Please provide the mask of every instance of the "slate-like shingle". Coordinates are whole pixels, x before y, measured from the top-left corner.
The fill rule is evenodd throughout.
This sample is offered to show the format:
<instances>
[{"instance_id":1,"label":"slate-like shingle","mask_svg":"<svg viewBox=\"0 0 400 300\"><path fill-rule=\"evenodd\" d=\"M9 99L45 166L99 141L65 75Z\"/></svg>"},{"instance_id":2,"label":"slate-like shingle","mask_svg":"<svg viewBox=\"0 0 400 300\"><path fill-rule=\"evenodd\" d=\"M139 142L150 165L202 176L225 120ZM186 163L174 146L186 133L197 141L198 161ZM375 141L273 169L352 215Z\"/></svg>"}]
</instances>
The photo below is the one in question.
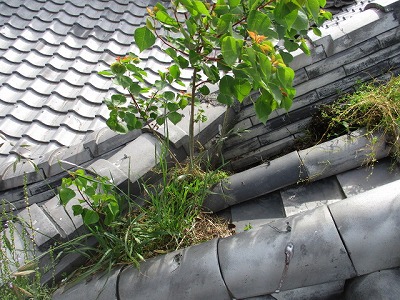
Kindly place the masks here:
<instances>
[{"instance_id":1,"label":"slate-like shingle","mask_svg":"<svg viewBox=\"0 0 400 300\"><path fill-rule=\"evenodd\" d=\"M28 157L34 157L33 153L41 155L60 146L69 146L79 143L88 133L105 127L105 121L109 112L102 103L103 99L111 93L111 80L97 75L97 71L104 69L118 56L138 48L132 47L134 30L145 21L146 8L153 1L71 1L55 0L43 1L33 0L31 1L0 1L0 99L0 133L9 140L0 148L0 163L6 169L13 159L12 152L21 154L21 148ZM145 56L144 63L150 63L154 56L154 51L150 57ZM22 143L29 144L28 148L21 147ZM157 66L166 60L156 61Z\"/></svg>"}]
</instances>

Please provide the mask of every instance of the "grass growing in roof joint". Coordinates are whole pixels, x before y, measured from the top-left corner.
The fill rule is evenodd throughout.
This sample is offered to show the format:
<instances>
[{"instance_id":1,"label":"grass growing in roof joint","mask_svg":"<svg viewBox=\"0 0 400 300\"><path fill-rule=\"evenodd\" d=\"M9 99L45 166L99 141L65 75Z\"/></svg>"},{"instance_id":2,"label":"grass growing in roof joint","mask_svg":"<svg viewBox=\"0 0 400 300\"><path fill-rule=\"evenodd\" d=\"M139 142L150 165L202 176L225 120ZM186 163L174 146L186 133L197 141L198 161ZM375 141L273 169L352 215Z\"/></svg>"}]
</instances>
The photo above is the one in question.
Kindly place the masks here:
<instances>
[{"instance_id":1,"label":"grass growing in roof joint","mask_svg":"<svg viewBox=\"0 0 400 300\"><path fill-rule=\"evenodd\" d=\"M380 82L376 80L362 85L358 88L356 92L344 96L332 104L322 106L318 113L313 117L307 137L306 143L317 144L351 132L359 128L366 128L368 133L383 133L387 138L387 142L392 148L392 155L396 158L400 158L400 133L399 129L400 121L400 76L393 77L386 83Z\"/></svg>"}]
</instances>

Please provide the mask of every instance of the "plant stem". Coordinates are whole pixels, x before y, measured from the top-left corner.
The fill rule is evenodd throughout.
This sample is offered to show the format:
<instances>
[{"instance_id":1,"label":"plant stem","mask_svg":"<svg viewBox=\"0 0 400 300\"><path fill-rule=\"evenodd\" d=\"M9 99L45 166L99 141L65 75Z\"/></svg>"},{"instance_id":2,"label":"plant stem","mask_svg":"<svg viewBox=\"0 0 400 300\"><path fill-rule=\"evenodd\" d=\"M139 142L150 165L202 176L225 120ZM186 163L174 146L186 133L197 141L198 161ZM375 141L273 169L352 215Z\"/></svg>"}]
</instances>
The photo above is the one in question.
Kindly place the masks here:
<instances>
[{"instance_id":1,"label":"plant stem","mask_svg":"<svg viewBox=\"0 0 400 300\"><path fill-rule=\"evenodd\" d=\"M194 68L192 78L192 85L191 100L191 104L190 109L191 109L190 113L189 132L189 152L190 170L192 170L194 166L194 113L195 113L194 109L195 103L196 83L197 70L198 69Z\"/></svg>"}]
</instances>

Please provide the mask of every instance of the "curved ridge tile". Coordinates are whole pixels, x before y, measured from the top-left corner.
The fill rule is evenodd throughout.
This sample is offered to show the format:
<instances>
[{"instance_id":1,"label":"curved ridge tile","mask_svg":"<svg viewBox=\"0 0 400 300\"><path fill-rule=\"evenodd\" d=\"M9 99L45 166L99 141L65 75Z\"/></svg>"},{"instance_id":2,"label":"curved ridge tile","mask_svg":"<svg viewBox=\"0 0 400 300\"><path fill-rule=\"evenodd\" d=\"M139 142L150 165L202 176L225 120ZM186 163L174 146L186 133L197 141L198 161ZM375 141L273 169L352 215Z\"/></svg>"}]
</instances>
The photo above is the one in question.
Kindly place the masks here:
<instances>
[{"instance_id":1,"label":"curved ridge tile","mask_svg":"<svg viewBox=\"0 0 400 300\"><path fill-rule=\"evenodd\" d=\"M103 118L105 120L107 120L109 118L110 112L106 105L103 104L99 110L97 111L96 115Z\"/></svg>"},{"instance_id":2,"label":"curved ridge tile","mask_svg":"<svg viewBox=\"0 0 400 300\"><path fill-rule=\"evenodd\" d=\"M67 2L73 5L78 8L82 8L89 4L87 4L81 1L68 0Z\"/></svg>"},{"instance_id":3,"label":"curved ridge tile","mask_svg":"<svg viewBox=\"0 0 400 300\"><path fill-rule=\"evenodd\" d=\"M48 143L53 136L55 131L58 128L53 128L49 127L42 123L37 121L31 123L27 131L24 131L26 132L22 134L22 137L28 137L35 141L35 142L42 143Z\"/></svg>"},{"instance_id":4,"label":"curved ridge tile","mask_svg":"<svg viewBox=\"0 0 400 300\"><path fill-rule=\"evenodd\" d=\"M47 0L46 2L45 0L43 7L42 5L42 9L44 9L50 12L55 13L59 12L62 8L64 3L57 3L51 0Z\"/></svg>"},{"instance_id":5,"label":"curved ridge tile","mask_svg":"<svg viewBox=\"0 0 400 300\"><path fill-rule=\"evenodd\" d=\"M11 39L15 40L18 36L19 37L22 31L23 30L17 29L11 26L8 23L1 27L0 34L1 34L10 39Z\"/></svg>"},{"instance_id":6,"label":"curved ridge tile","mask_svg":"<svg viewBox=\"0 0 400 300\"><path fill-rule=\"evenodd\" d=\"M84 39L88 38L89 34L91 33L92 29L88 28L90 29L84 27L78 23L74 23L72 27L70 28L68 33L80 38Z\"/></svg>"},{"instance_id":7,"label":"curved ridge tile","mask_svg":"<svg viewBox=\"0 0 400 300\"><path fill-rule=\"evenodd\" d=\"M97 110L101 107L101 103L97 103L95 104L87 102L84 98L78 97L74 103L73 107L72 107L68 110L74 112L78 115L84 118L89 119L93 120L96 116Z\"/></svg>"},{"instance_id":8,"label":"curved ridge tile","mask_svg":"<svg viewBox=\"0 0 400 300\"><path fill-rule=\"evenodd\" d=\"M63 75L63 79L62 77L61 81L64 81L73 86L81 88L86 83L90 73L88 74L82 73L77 71L72 68L68 68L70 69L65 73Z\"/></svg>"},{"instance_id":9,"label":"curved ridge tile","mask_svg":"<svg viewBox=\"0 0 400 300\"><path fill-rule=\"evenodd\" d=\"M34 12L36 12L40 10L42 8L43 4L35 1L21 1L24 3L20 6L22 6Z\"/></svg>"},{"instance_id":10,"label":"curved ridge tile","mask_svg":"<svg viewBox=\"0 0 400 300\"><path fill-rule=\"evenodd\" d=\"M46 65L43 69L42 67L40 71L37 75L39 77L41 77L51 82L58 82L60 78L64 73L64 72L59 70L55 68L50 65Z\"/></svg>"},{"instance_id":11,"label":"curved ridge tile","mask_svg":"<svg viewBox=\"0 0 400 300\"><path fill-rule=\"evenodd\" d=\"M39 122L44 125L47 126L53 130L59 127L62 121L68 113L61 114L63 113L57 113L47 108L45 108L39 111L35 118L35 122Z\"/></svg>"},{"instance_id":12,"label":"curved ridge tile","mask_svg":"<svg viewBox=\"0 0 400 300\"><path fill-rule=\"evenodd\" d=\"M84 85L84 86L80 91L78 96L84 99L88 102L91 103L98 104L103 102L103 98L99 99L100 96L106 94L105 92L101 93L99 93L99 91L95 89L93 85ZM95 97L94 96L94 95L99 95Z\"/></svg>"},{"instance_id":13,"label":"curved ridge tile","mask_svg":"<svg viewBox=\"0 0 400 300\"><path fill-rule=\"evenodd\" d=\"M75 131L80 131L78 132L86 133L89 127L91 122L93 119L89 118L85 118L81 116L80 116L73 111L71 112L70 112L61 119L60 126L65 126Z\"/></svg>"},{"instance_id":14,"label":"curved ridge tile","mask_svg":"<svg viewBox=\"0 0 400 300\"><path fill-rule=\"evenodd\" d=\"M85 81L85 85L91 85L95 87L97 91L108 91L110 86L111 86L112 82L110 79L97 74L98 73L92 73L88 78L86 82Z\"/></svg>"},{"instance_id":15,"label":"curved ridge tile","mask_svg":"<svg viewBox=\"0 0 400 300\"><path fill-rule=\"evenodd\" d=\"M25 62L32 65L39 67L43 67L48 63L49 59L52 56L48 55L45 55L40 52L36 51L32 51L22 60Z\"/></svg>"},{"instance_id":16,"label":"curved ridge tile","mask_svg":"<svg viewBox=\"0 0 400 300\"><path fill-rule=\"evenodd\" d=\"M120 30L116 30L112 35L110 35L108 42L113 41L114 41L119 44L126 45L124 46L129 46L133 44L133 34L131 34L129 35L124 33Z\"/></svg>"},{"instance_id":17,"label":"curved ridge tile","mask_svg":"<svg viewBox=\"0 0 400 300\"><path fill-rule=\"evenodd\" d=\"M84 15L88 18L94 20L92 21L98 20L101 16L103 12L102 10L98 10L90 6L90 3L84 7L82 11L82 9L80 9L80 14Z\"/></svg>"},{"instance_id":18,"label":"curved ridge tile","mask_svg":"<svg viewBox=\"0 0 400 300\"><path fill-rule=\"evenodd\" d=\"M86 132L83 133L74 131L67 127L62 125L53 133L51 138L50 141L55 141L59 143L64 146L69 146L81 143L83 140L86 134Z\"/></svg>"},{"instance_id":19,"label":"curved ridge tile","mask_svg":"<svg viewBox=\"0 0 400 300\"><path fill-rule=\"evenodd\" d=\"M41 40L47 41L46 42L46 43L54 45L58 45L65 40L65 36L59 35L56 33L50 30L46 30L42 36L41 35Z\"/></svg>"},{"instance_id":20,"label":"curved ridge tile","mask_svg":"<svg viewBox=\"0 0 400 300\"><path fill-rule=\"evenodd\" d=\"M111 40L107 45L103 45L107 48L102 52L109 52L107 53L115 59L118 56L123 56L127 54L129 52L139 53L139 50L137 46L135 45L123 45L118 43L113 40Z\"/></svg>"},{"instance_id":21,"label":"curved ridge tile","mask_svg":"<svg viewBox=\"0 0 400 300\"><path fill-rule=\"evenodd\" d=\"M46 66L47 64L58 70L62 71L66 71L72 63L73 59L68 59L67 61L64 57L64 59L59 55L56 53L51 59L47 61Z\"/></svg>"},{"instance_id":22,"label":"curved ridge tile","mask_svg":"<svg viewBox=\"0 0 400 300\"><path fill-rule=\"evenodd\" d=\"M7 117L3 119L0 125L0 132L1 132L7 136L11 136L10 137L19 139L30 127L32 123L25 123L18 120L9 116L7 116Z\"/></svg>"},{"instance_id":23,"label":"curved ridge tile","mask_svg":"<svg viewBox=\"0 0 400 300\"><path fill-rule=\"evenodd\" d=\"M67 99L58 94L53 93L41 103L43 108L47 108L51 110L55 113L65 113L74 108L75 102L74 100Z\"/></svg>"},{"instance_id":24,"label":"curved ridge tile","mask_svg":"<svg viewBox=\"0 0 400 300\"><path fill-rule=\"evenodd\" d=\"M5 50L9 49L10 45L16 40L12 39L11 39L5 36L0 33L0 49Z\"/></svg>"},{"instance_id":25,"label":"curved ridge tile","mask_svg":"<svg viewBox=\"0 0 400 300\"><path fill-rule=\"evenodd\" d=\"M107 127L106 120L105 118L104 120L102 116L97 116L91 123L88 129L88 131L96 131Z\"/></svg>"},{"instance_id":26,"label":"curved ridge tile","mask_svg":"<svg viewBox=\"0 0 400 300\"><path fill-rule=\"evenodd\" d=\"M13 103L8 103L0 99L0 118L4 118L6 116L11 114L11 112L14 108L15 107ZM1 137L0 140L1 142Z\"/></svg>"},{"instance_id":27,"label":"curved ridge tile","mask_svg":"<svg viewBox=\"0 0 400 300\"><path fill-rule=\"evenodd\" d=\"M1 86L0 87L0 98L1 98L3 102L7 103L12 104L16 103L19 98L23 93L24 92L19 91L8 85L3 85Z\"/></svg>"},{"instance_id":28,"label":"curved ridge tile","mask_svg":"<svg viewBox=\"0 0 400 300\"><path fill-rule=\"evenodd\" d=\"M4 57L0 57L0 73L7 74L11 74L15 69L18 65L18 64L8 60L8 59Z\"/></svg>"},{"instance_id":29,"label":"curved ridge tile","mask_svg":"<svg viewBox=\"0 0 400 300\"><path fill-rule=\"evenodd\" d=\"M72 86L67 83L63 81L64 82L60 82L60 84L56 85L56 86L52 91L52 93L55 93L65 98L70 99L75 99L76 97L79 93L79 88Z\"/></svg>"},{"instance_id":30,"label":"curved ridge tile","mask_svg":"<svg viewBox=\"0 0 400 300\"><path fill-rule=\"evenodd\" d=\"M18 103L22 103L21 102L33 108L41 108L46 98L47 100L48 96L49 95L42 95L33 90L28 90L24 91L16 102Z\"/></svg>"},{"instance_id":31,"label":"curved ridge tile","mask_svg":"<svg viewBox=\"0 0 400 300\"><path fill-rule=\"evenodd\" d=\"M14 15L8 20L8 24L15 28L22 30L30 23L30 21L29 19L25 19L18 15Z\"/></svg>"},{"instance_id":32,"label":"curved ridge tile","mask_svg":"<svg viewBox=\"0 0 400 300\"><path fill-rule=\"evenodd\" d=\"M89 74L95 71L96 71L96 64L92 64L88 63L85 61L78 58L72 63L71 64L69 68L81 73L82 74Z\"/></svg>"},{"instance_id":33,"label":"curved ridge tile","mask_svg":"<svg viewBox=\"0 0 400 300\"><path fill-rule=\"evenodd\" d=\"M79 58L83 60L92 64L93 64L97 63L101 54L101 52L97 53L92 51L87 48L82 48L80 52L79 53Z\"/></svg>"},{"instance_id":34,"label":"curved ridge tile","mask_svg":"<svg viewBox=\"0 0 400 300\"><path fill-rule=\"evenodd\" d=\"M14 106L13 110L7 115L16 119L19 121L26 123L30 123L35 119L37 115L40 111L40 108L33 108L29 106L28 106L21 103L14 105Z\"/></svg>"},{"instance_id":35,"label":"curved ridge tile","mask_svg":"<svg viewBox=\"0 0 400 300\"><path fill-rule=\"evenodd\" d=\"M19 64L17 68L15 68L14 72L17 74L21 75L24 78L28 78L32 80L35 79L35 78L40 71L42 69L25 61L24 61L20 64Z\"/></svg>"},{"instance_id":36,"label":"curved ridge tile","mask_svg":"<svg viewBox=\"0 0 400 300\"><path fill-rule=\"evenodd\" d=\"M18 38L12 45L12 47L21 52L27 53L28 52L32 51L33 48L34 50L36 43L36 41L31 41L27 39L23 38Z\"/></svg>"},{"instance_id":37,"label":"curved ridge tile","mask_svg":"<svg viewBox=\"0 0 400 300\"><path fill-rule=\"evenodd\" d=\"M10 8L18 8L26 1L20 0L17 0L13 1L6 1L8 2L3 4Z\"/></svg>"},{"instance_id":38,"label":"curved ridge tile","mask_svg":"<svg viewBox=\"0 0 400 300\"><path fill-rule=\"evenodd\" d=\"M26 88L32 83L28 78L16 73L14 73L2 84L4 85L8 85L12 87L17 90L26 90Z\"/></svg>"},{"instance_id":39,"label":"curved ridge tile","mask_svg":"<svg viewBox=\"0 0 400 300\"><path fill-rule=\"evenodd\" d=\"M28 27L32 30L37 33L42 33L49 27L52 22L52 20L46 21L48 20L42 20L39 16L35 16L29 24Z\"/></svg>"}]
</instances>

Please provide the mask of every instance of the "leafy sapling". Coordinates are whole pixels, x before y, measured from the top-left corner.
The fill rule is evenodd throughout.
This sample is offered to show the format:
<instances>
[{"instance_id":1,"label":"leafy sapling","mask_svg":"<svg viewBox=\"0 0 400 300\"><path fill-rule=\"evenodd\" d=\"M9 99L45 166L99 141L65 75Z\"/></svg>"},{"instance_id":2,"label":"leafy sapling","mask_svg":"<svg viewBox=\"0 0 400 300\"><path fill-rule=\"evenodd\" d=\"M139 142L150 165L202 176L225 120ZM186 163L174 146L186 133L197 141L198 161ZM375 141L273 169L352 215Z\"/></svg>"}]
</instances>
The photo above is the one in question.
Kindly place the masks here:
<instances>
[{"instance_id":1,"label":"leafy sapling","mask_svg":"<svg viewBox=\"0 0 400 300\"><path fill-rule=\"evenodd\" d=\"M173 0L167 8L161 2L147 9L149 15L144 26L135 30L134 39L136 46L140 52L150 48L158 41L162 43L161 51L171 59L167 69L157 71L160 78L151 83L148 81L147 74L137 55L131 53L112 64L110 70L100 72L101 75L113 77L115 83L123 88L124 93L115 94L106 102L110 111L110 116L107 123L110 128L119 132L125 132L145 126L154 126L151 121L161 125L168 119L176 125L182 118L182 109L190 106L189 139L189 156L192 165L194 154L194 140L195 106L200 102L199 95L206 95L210 93L209 85L218 85L219 89L217 100L222 104L229 106L236 101L242 102L250 93L256 92L256 96L252 98L257 116L264 124L272 111L278 108L290 109L295 93L293 86L294 72L288 65L292 59L290 52L300 49L309 55L306 37L308 31L311 27L315 34L320 34L318 26L332 16L319 8L325 5L325 0L218 0L208 1L186 0ZM185 82L180 79L183 71L191 73L190 82Z\"/></svg>"}]
</instances>

